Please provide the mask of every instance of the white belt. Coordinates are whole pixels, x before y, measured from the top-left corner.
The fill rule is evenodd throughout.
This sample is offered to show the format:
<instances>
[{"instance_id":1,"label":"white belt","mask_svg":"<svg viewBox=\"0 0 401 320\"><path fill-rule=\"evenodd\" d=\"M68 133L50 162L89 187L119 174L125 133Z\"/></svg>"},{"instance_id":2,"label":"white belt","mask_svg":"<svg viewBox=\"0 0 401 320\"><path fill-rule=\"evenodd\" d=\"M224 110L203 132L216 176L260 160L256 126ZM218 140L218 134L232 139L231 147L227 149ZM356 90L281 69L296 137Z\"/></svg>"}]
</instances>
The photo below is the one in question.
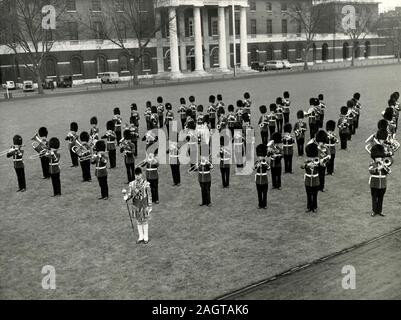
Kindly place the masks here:
<instances>
[{"instance_id":1,"label":"white belt","mask_svg":"<svg viewBox=\"0 0 401 320\"><path fill-rule=\"evenodd\" d=\"M234 145L243 145L243 143L234 143Z\"/></svg>"},{"instance_id":2,"label":"white belt","mask_svg":"<svg viewBox=\"0 0 401 320\"><path fill-rule=\"evenodd\" d=\"M148 168L145 170L150 171L154 171L158 169L156 168Z\"/></svg>"},{"instance_id":3,"label":"white belt","mask_svg":"<svg viewBox=\"0 0 401 320\"><path fill-rule=\"evenodd\" d=\"M384 178L387 176L383 175L371 175L371 177L376 178Z\"/></svg>"},{"instance_id":4,"label":"white belt","mask_svg":"<svg viewBox=\"0 0 401 320\"><path fill-rule=\"evenodd\" d=\"M319 174L312 175L308 174L305 173L305 176L309 177L314 178L319 176Z\"/></svg>"},{"instance_id":5,"label":"white belt","mask_svg":"<svg viewBox=\"0 0 401 320\"><path fill-rule=\"evenodd\" d=\"M261 176L265 176L269 174L267 173L256 173L256 175Z\"/></svg>"},{"instance_id":6,"label":"white belt","mask_svg":"<svg viewBox=\"0 0 401 320\"><path fill-rule=\"evenodd\" d=\"M102 166L104 167L96 167L95 169L99 170L104 169L106 169L106 166Z\"/></svg>"},{"instance_id":7,"label":"white belt","mask_svg":"<svg viewBox=\"0 0 401 320\"><path fill-rule=\"evenodd\" d=\"M220 160L225 161L231 160L231 158L223 158Z\"/></svg>"},{"instance_id":8,"label":"white belt","mask_svg":"<svg viewBox=\"0 0 401 320\"><path fill-rule=\"evenodd\" d=\"M24 159L13 159L14 162L21 161Z\"/></svg>"},{"instance_id":9,"label":"white belt","mask_svg":"<svg viewBox=\"0 0 401 320\"><path fill-rule=\"evenodd\" d=\"M337 145L335 144L327 144L325 145L331 147Z\"/></svg>"},{"instance_id":10,"label":"white belt","mask_svg":"<svg viewBox=\"0 0 401 320\"><path fill-rule=\"evenodd\" d=\"M179 157L179 155L170 155L170 157L174 157L175 158Z\"/></svg>"},{"instance_id":11,"label":"white belt","mask_svg":"<svg viewBox=\"0 0 401 320\"><path fill-rule=\"evenodd\" d=\"M59 163L48 163L52 166L59 165Z\"/></svg>"},{"instance_id":12,"label":"white belt","mask_svg":"<svg viewBox=\"0 0 401 320\"><path fill-rule=\"evenodd\" d=\"M211 172L209 171L199 171L200 174L208 174Z\"/></svg>"},{"instance_id":13,"label":"white belt","mask_svg":"<svg viewBox=\"0 0 401 320\"><path fill-rule=\"evenodd\" d=\"M283 147L293 147L293 144L289 144L287 145L283 145Z\"/></svg>"},{"instance_id":14,"label":"white belt","mask_svg":"<svg viewBox=\"0 0 401 320\"><path fill-rule=\"evenodd\" d=\"M112 144L113 143L114 145L115 141L108 141L105 143Z\"/></svg>"},{"instance_id":15,"label":"white belt","mask_svg":"<svg viewBox=\"0 0 401 320\"><path fill-rule=\"evenodd\" d=\"M188 142L188 144L197 144L197 142Z\"/></svg>"}]
</instances>

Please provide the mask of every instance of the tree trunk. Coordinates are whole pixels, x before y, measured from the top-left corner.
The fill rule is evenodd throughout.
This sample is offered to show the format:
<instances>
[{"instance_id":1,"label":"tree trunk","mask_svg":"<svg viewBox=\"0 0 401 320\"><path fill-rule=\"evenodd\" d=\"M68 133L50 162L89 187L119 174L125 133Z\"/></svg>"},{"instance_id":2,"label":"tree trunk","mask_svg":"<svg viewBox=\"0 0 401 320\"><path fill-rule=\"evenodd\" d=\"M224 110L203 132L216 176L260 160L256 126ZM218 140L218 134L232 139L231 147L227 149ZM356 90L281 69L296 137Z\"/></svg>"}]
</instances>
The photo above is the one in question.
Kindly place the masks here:
<instances>
[{"instance_id":1,"label":"tree trunk","mask_svg":"<svg viewBox=\"0 0 401 320\"><path fill-rule=\"evenodd\" d=\"M140 60L139 59L135 59L134 61L133 72L133 81L134 85L139 85L139 81L138 77L139 71L139 64Z\"/></svg>"},{"instance_id":2,"label":"tree trunk","mask_svg":"<svg viewBox=\"0 0 401 320\"><path fill-rule=\"evenodd\" d=\"M42 78L40 70L36 70L36 78L38 85L38 94L44 94L44 92L42 84Z\"/></svg>"},{"instance_id":3,"label":"tree trunk","mask_svg":"<svg viewBox=\"0 0 401 320\"><path fill-rule=\"evenodd\" d=\"M398 63L401 63L401 49L399 46L399 49L397 51L397 57Z\"/></svg>"},{"instance_id":4,"label":"tree trunk","mask_svg":"<svg viewBox=\"0 0 401 320\"><path fill-rule=\"evenodd\" d=\"M355 65L355 54L356 52L354 47L353 45L352 52L351 67L354 67Z\"/></svg>"},{"instance_id":5,"label":"tree trunk","mask_svg":"<svg viewBox=\"0 0 401 320\"><path fill-rule=\"evenodd\" d=\"M308 46L307 49L306 47L303 54L304 56L303 58L304 62L304 70L308 70L308 66L309 50L310 50Z\"/></svg>"}]
</instances>

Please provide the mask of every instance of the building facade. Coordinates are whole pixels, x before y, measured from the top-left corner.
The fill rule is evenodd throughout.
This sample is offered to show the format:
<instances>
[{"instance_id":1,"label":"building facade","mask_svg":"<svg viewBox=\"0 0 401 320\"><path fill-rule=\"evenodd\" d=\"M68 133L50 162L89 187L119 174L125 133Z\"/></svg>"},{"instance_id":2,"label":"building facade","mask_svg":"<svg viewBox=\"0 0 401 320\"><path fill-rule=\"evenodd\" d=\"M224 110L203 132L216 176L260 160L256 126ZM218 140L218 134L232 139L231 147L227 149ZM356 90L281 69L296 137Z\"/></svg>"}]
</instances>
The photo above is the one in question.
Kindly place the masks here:
<instances>
[{"instance_id":1,"label":"building facade","mask_svg":"<svg viewBox=\"0 0 401 320\"><path fill-rule=\"evenodd\" d=\"M140 4L141 20L139 25L142 32L150 32L142 37L142 41L148 40L139 67L139 76L180 77L184 73L230 72L234 65L234 42L236 50L235 64L241 70L248 70L252 62L280 59L288 60L292 63L301 63L305 42L305 37L302 25L291 12L291 2L287 0L148 0L138 0ZM110 3L124 3L124 0L68 0L66 4L65 18L59 28L54 32L52 49L43 61L43 75L47 77L56 77L60 75L73 75L75 81L91 81L106 71L116 71L123 77L129 77L131 57L122 48L102 36L102 31L110 25L107 20ZM311 62L340 61L351 58L349 51L352 43L334 22L321 25L308 58ZM13 80L19 82L33 78L21 61L4 45L0 45L0 81ZM357 44L359 48L357 58L362 59L385 56L392 54L385 37L378 36L374 29ZM119 21L118 31L124 35L124 46L132 50L139 47L135 29L129 22ZM329 12L337 12L331 16L341 17L341 9L345 4L360 5L360 1L325 1ZM378 13L378 5L375 1L370 7ZM312 0L297 0L311 5ZM112 8L124 12L123 4L120 9Z\"/></svg>"}]
</instances>

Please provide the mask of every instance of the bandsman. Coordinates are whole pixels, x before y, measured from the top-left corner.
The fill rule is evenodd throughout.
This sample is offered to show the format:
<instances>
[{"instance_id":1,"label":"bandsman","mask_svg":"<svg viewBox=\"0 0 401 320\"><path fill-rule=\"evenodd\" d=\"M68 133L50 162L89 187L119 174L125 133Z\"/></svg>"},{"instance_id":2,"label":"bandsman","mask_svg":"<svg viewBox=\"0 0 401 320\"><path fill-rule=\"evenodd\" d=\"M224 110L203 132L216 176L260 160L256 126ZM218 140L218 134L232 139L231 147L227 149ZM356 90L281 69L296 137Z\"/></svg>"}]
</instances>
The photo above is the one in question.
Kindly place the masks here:
<instances>
[{"instance_id":1,"label":"bandsman","mask_svg":"<svg viewBox=\"0 0 401 320\"><path fill-rule=\"evenodd\" d=\"M361 105L360 101L359 101L361 96L359 92L356 93L355 92L352 99L354 103L354 107L355 106L357 112L355 126L356 130L359 126L359 119L362 106Z\"/></svg>"},{"instance_id":2,"label":"bandsman","mask_svg":"<svg viewBox=\"0 0 401 320\"><path fill-rule=\"evenodd\" d=\"M291 103L290 98L290 93L287 91L286 90L283 94L283 108L284 124L289 123L290 115L290 107Z\"/></svg>"},{"instance_id":3,"label":"bandsman","mask_svg":"<svg viewBox=\"0 0 401 320\"><path fill-rule=\"evenodd\" d=\"M221 94L217 94L216 112L217 118L217 120L220 116L222 111L225 111L225 105L223 101L223 98Z\"/></svg>"},{"instance_id":4,"label":"bandsman","mask_svg":"<svg viewBox=\"0 0 401 320\"><path fill-rule=\"evenodd\" d=\"M42 179L48 179L50 178L49 167L49 160L48 158L44 156L44 151L40 156L41 165L42 169L43 177ZM48 140L47 142L48 131L46 127L40 127L38 131L38 135L41 140L41 144L44 146L44 150L48 149Z\"/></svg>"},{"instance_id":5,"label":"bandsman","mask_svg":"<svg viewBox=\"0 0 401 320\"><path fill-rule=\"evenodd\" d=\"M243 104L243 112L248 114L250 117L251 119L251 108L252 102L250 98L250 94L247 92L245 92L243 96L244 97Z\"/></svg>"},{"instance_id":6,"label":"bandsman","mask_svg":"<svg viewBox=\"0 0 401 320\"><path fill-rule=\"evenodd\" d=\"M236 113L236 121L240 123L242 127L242 116L244 112L243 107L243 101L241 100L237 100L236 104L237 108Z\"/></svg>"},{"instance_id":7,"label":"bandsman","mask_svg":"<svg viewBox=\"0 0 401 320\"><path fill-rule=\"evenodd\" d=\"M234 130L236 121L236 117L234 113L234 106L230 104L231 105L228 105L227 125L229 130L230 130L231 136L231 140L234 136Z\"/></svg>"},{"instance_id":8,"label":"bandsman","mask_svg":"<svg viewBox=\"0 0 401 320\"><path fill-rule=\"evenodd\" d=\"M298 121L294 124L294 132L296 139L297 144L298 156L303 156L304 154L305 133L307 130L307 125L305 121L304 120L304 112L300 109L297 113L297 117Z\"/></svg>"},{"instance_id":9,"label":"bandsman","mask_svg":"<svg viewBox=\"0 0 401 320\"><path fill-rule=\"evenodd\" d=\"M132 120L133 120L132 124L137 127L139 127L140 115L138 111L137 110L137 105L136 103L132 103L131 105L131 109L130 122L131 123L131 118L133 118Z\"/></svg>"},{"instance_id":10,"label":"bandsman","mask_svg":"<svg viewBox=\"0 0 401 320\"><path fill-rule=\"evenodd\" d=\"M187 118L187 111L186 102L185 98L181 97L180 100L180 107L178 108L178 112L180 115L181 122L182 128L183 131L185 129L185 125Z\"/></svg>"},{"instance_id":11,"label":"bandsman","mask_svg":"<svg viewBox=\"0 0 401 320\"><path fill-rule=\"evenodd\" d=\"M114 121L111 120L106 123L107 132L100 138L105 139L106 139L106 143L108 155L110 163L110 167L111 169L116 167L116 134L114 130Z\"/></svg>"},{"instance_id":12,"label":"bandsman","mask_svg":"<svg viewBox=\"0 0 401 320\"><path fill-rule=\"evenodd\" d=\"M256 170L255 176L255 180L258 196L258 209L267 209L267 204L268 182L268 171L270 170L270 166L266 159L267 157L267 150L268 148L266 144L261 144L256 147L257 162L256 160L254 167L254 170Z\"/></svg>"},{"instance_id":13,"label":"bandsman","mask_svg":"<svg viewBox=\"0 0 401 320\"><path fill-rule=\"evenodd\" d=\"M319 188L319 167L318 148L316 144L312 143L306 146L305 151L308 158L305 162L300 168L305 170L304 176L304 180L307 197L307 208L306 213L313 212L317 212L318 206L318 200L317 200Z\"/></svg>"},{"instance_id":14,"label":"bandsman","mask_svg":"<svg viewBox=\"0 0 401 320\"><path fill-rule=\"evenodd\" d=\"M340 110L340 115L339 119L337 123L337 127L339 128L339 134L341 145L341 149L343 150L347 150L347 143L350 132L349 124L347 116L348 109L346 106L342 106Z\"/></svg>"},{"instance_id":15,"label":"bandsman","mask_svg":"<svg viewBox=\"0 0 401 320\"><path fill-rule=\"evenodd\" d=\"M201 126L203 123L204 114L203 113L204 110L203 105L198 105L197 108L197 113L196 124L197 126Z\"/></svg>"},{"instance_id":16,"label":"bandsman","mask_svg":"<svg viewBox=\"0 0 401 320\"><path fill-rule=\"evenodd\" d=\"M146 122L147 131L148 130L152 130L151 119L152 110L151 112L152 104L150 101L147 101L146 104L146 109L144 115Z\"/></svg>"},{"instance_id":17,"label":"bandsman","mask_svg":"<svg viewBox=\"0 0 401 320\"><path fill-rule=\"evenodd\" d=\"M94 154L92 156L91 161L95 166L95 176L97 177L101 192L101 197L97 198L100 200L107 200L109 196L108 183L107 178L108 174L107 169L108 158L106 152L106 143L102 140L97 140L94 150Z\"/></svg>"},{"instance_id":18,"label":"bandsman","mask_svg":"<svg viewBox=\"0 0 401 320\"><path fill-rule=\"evenodd\" d=\"M349 125L350 132L349 133L348 137L348 141L351 141L352 139L352 134L353 136L356 132L355 126L356 122L356 114L354 108L354 103L352 100L348 100L347 103L347 115L346 115Z\"/></svg>"},{"instance_id":19,"label":"bandsman","mask_svg":"<svg viewBox=\"0 0 401 320\"><path fill-rule=\"evenodd\" d=\"M192 171L195 170L196 166L198 162L198 136L196 131L195 122L193 121L187 121L187 125L186 126L187 128L186 139L188 146L188 151L190 159L190 169L188 170Z\"/></svg>"},{"instance_id":20,"label":"bandsman","mask_svg":"<svg viewBox=\"0 0 401 320\"><path fill-rule=\"evenodd\" d=\"M336 123L332 120L328 120L326 124L326 129L328 138L328 142L325 146L329 149L329 153L331 157L327 164L327 174L329 175L333 175L334 173L335 161L336 150L336 146L339 142L335 133Z\"/></svg>"},{"instance_id":21,"label":"bandsman","mask_svg":"<svg viewBox=\"0 0 401 320\"><path fill-rule=\"evenodd\" d=\"M163 103L163 99L160 95L157 99L157 104L158 102L157 109L157 113L159 121L159 128L163 128L164 120L164 110L165 108Z\"/></svg>"},{"instance_id":22,"label":"bandsman","mask_svg":"<svg viewBox=\"0 0 401 320\"><path fill-rule=\"evenodd\" d=\"M211 185L211 170L213 169L213 165L209 160L209 159L208 155L201 155L201 159L197 167L198 173L198 179L201 189L202 201L200 205L201 206L205 206L203 205L210 207L211 205L211 197L210 193Z\"/></svg>"},{"instance_id":23,"label":"bandsman","mask_svg":"<svg viewBox=\"0 0 401 320\"><path fill-rule=\"evenodd\" d=\"M157 149L153 152L149 152L146 159L145 163L146 169L146 180L149 182L151 191L152 198L152 202L158 204L159 204L159 195L158 190L159 172L158 174L159 162L157 156L158 151Z\"/></svg>"},{"instance_id":24,"label":"bandsman","mask_svg":"<svg viewBox=\"0 0 401 320\"><path fill-rule=\"evenodd\" d=\"M60 142L58 138L53 137L49 141L49 146L50 150L46 152L45 156L49 159L49 171L52 183L53 191L53 195L54 197L59 196L61 196L60 167L59 168L60 155L59 150L60 146Z\"/></svg>"},{"instance_id":25,"label":"bandsman","mask_svg":"<svg viewBox=\"0 0 401 320\"><path fill-rule=\"evenodd\" d=\"M150 125L150 130L156 129L159 128L160 124L160 120L158 112L158 107L154 106L151 107ZM163 105L163 109L164 111L164 107Z\"/></svg>"},{"instance_id":26,"label":"bandsman","mask_svg":"<svg viewBox=\"0 0 401 320\"><path fill-rule=\"evenodd\" d=\"M228 127L228 121L226 116L225 115L225 108L220 106L218 110L218 115L219 113L218 120L217 128L219 132L225 131Z\"/></svg>"},{"instance_id":27,"label":"bandsman","mask_svg":"<svg viewBox=\"0 0 401 320\"><path fill-rule=\"evenodd\" d=\"M196 115L197 111L197 105L195 103L195 98L194 96L190 96L189 99L190 105L189 103L188 109L191 110L192 117L195 122L196 122L197 114Z\"/></svg>"},{"instance_id":28,"label":"bandsman","mask_svg":"<svg viewBox=\"0 0 401 320\"><path fill-rule=\"evenodd\" d=\"M134 145L134 157L137 157L138 145L138 140L140 136L138 126L134 125L136 124L136 118L133 116L131 116L130 119L130 123L128 127L125 128L128 129L130 131L131 141Z\"/></svg>"},{"instance_id":29,"label":"bandsman","mask_svg":"<svg viewBox=\"0 0 401 320\"><path fill-rule=\"evenodd\" d=\"M26 190L26 183L23 158L24 153L23 146L23 140L21 136L16 134L13 138L13 146L8 150L7 155L6 153L7 158L12 158L13 160L14 167L17 177L18 184L19 190L18 188L17 192L25 192Z\"/></svg>"},{"instance_id":30,"label":"bandsman","mask_svg":"<svg viewBox=\"0 0 401 320\"><path fill-rule=\"evenodd\" d=\"M244 166L244 156L245 152L244 147L244 141L245 143L244 135L242 129L241 123L237 122L236 122L233 139L234 158L237 169L238 168L243 168Z\"/></svg>"},{"instance_id":31,"label":"bandsman","mask_svg":"<svg viewBox=\"0 0 401 320\"><path fill-rule=\"evenodd\" d=\"M229 145L229 138L226 136L220 136L220 148L219 152L220 164L220 169L222 180L222 187L225 188L229 188L230 175L231 159L231 153L227 145L228 143Z\"/></svg>"},{"instance_id":32,"label":"bandsman","mask_svg":"<svg viewBox=\"0 0 401 320\"><path fill-rule=\"evenodd\" d=\"M215 129L216 127L216 111L217 111L215 103L216 99L217 98L213 95L210 95L209 98L209 105L207 109L207 112L209 116L210 123L211 129Z\"/></svg>"},{"instance_id":33,"label":"bandsman","mask_svg":"<svg viewBox=\"0 0 401 320\"><path fill-rule=\"evenodd\" d=\"M276 118L277 130L275 130L281 134L283 130L283 102L281 97L278 97L276 100L276 107L275 114Z\"/></svg>"},{"instance_id":34,"label":"bandsman","mask_svg":"<svg viewBox=\"0 0 401 320\"><path fill-rule=\"evenodd\" d=\"M272 140L269 142L267 155L270 157L270 163L272 179L272 183L273 189L281 190L281 182L282 166L281 162L283 155L282 149L280 145L282 142L282 137L280 133L274 132L271 138Z\"/></svg>"},{"instance_id":35,"label":"bandsman","mask_svg":"<svg viewBox=\"0 0 401 320\"><path fill-rule=\"evenodd\" d=\"M84 131L80 133L80 145L81 146L77 145L75 150L80 150L77 153L79 160L82 172L82 182L90 182L91 180L91 176L90 163L92 154L91 153L91 147L89 143L90 137L88 132Z\"/></svg>"},{"instance_id":36,"label":"bandsman","mask_svg":"<svg viewBox=\"0 0 401 320\"><path fill-rule=\"evenodd\" d=\"M72 151L73 146L75 146L75 143L78 138L78 134L77 133L78 129L78 125L76 122L72 122L71 124L70 122L70 130L67 135L65 139L67 141L68 141L70 155L72 164L71 167L75 167L79 166L78 160L78 156Z\"/></svg>"},{"instance_id":37,"label":"bandsman","mask_svg":"<svg viewBox=\"0 0 401 320\"><path fill-rule=\"evenodd\" d=\"M263 105L259 107L259 108L261 115L258 122L260 129L261 136L262 142L265 145L267 145L269 140L269 120L266 114L267 112L267 107L264 105Z\"/></svg>"},{"instance_id":38,"label":"bandsman","mask_svg":"<svg viewBox=\"0 0 401 320\"><path fill-rule=\"evenodd\" d=\"M289 122L284 125L284 133L282 137L283 149L284 164L285 168L283 172L292 174L292 164L294 149L293 151L293 146L295 142L294 138L291 134L292 130L292 126Z\"/></svg>"},{"instance_id":39,"label":"bandsman","mask_svg":"<svg viewBox=\"0 0 401 320\"><path fill-rule=\"evenodd\" d=\"M267 115L269 126L268 124L269 128L270 136L272 136L275 131L276 133L276 120L277 120L275 112L276 110L276 104L272 103L269 107L270 111Z\"/></svg>"},{"instance_id":40,"label":"bandsman","mask_svg":"<svg viewBox=\"0 0 401 320\"><path fill-rule=\"evenodd\" d=\"M328 137L327 133L323 130L319 130L316 134L316 136L314 140L314 143L316 143L318 147L318 152L319 164L318 168L319 176L319 191L323 192L327 191L325 188L325 183L326 167L331 158L329 149L325 146L328 142Z\"/></svg>"},{"instance_id":41,"label":"bandsman","mask_svg":"<svg viewBox=\"0 0 401 320\"><path fill-rule=\"evenodd\" d=\"M155 130L149 130L142 139L142 141L146 141L146 145L145 149L147 152L149 148L158 141L158 137L154 131Z\"/></svg>"},{"instance_id":42,"label":"bandsman","mask_svg":"<svg viewBox=\"0 0 401 320\"><path fill-rule=\"evenodd\" d=\"M325 114L326 104L324 102L324 96L323 94L319 94L318 97L319 102L319 106L318 106L320 117L319 115L319 120L318 127L319 129L323 128L324 118Z\"/></svg>"},{"instance_id":43,"label":"bandsman","mask_svg":"<svg viewBox=\"0 0 401 320\"><path fill-rule=\"evenodd\" d=\"M91 128L89 133L90 137L90 144L91 148L93 148L97 140L99 140L99 128L97 127L98 121L97 117L95 116L90 119Z\"/></svg>"},{"instance_id":44,"label":"bandsman","mask_svg":"<svg viewBox=\"0 0 401 320\"><path fill-rule=\"evenodd\" d=\"M174 119L174 114L172 110L172 106L170 102L169 104L168 101L165 105L166 111L165 121L165 125L167 129L167 137L169 140L170 126L170 125Z\"/></svg>"},{"instance_id":45,"label":"bandsman","mask_svg":"<svg viewBox=\"0 0 401 320\"><path fill-rule=\"evenodd\" d=\"M172 174L173 182L173 186L180 186L181 182L180 171L179 150L179 148L177 142L170 141L169 146L169 162Z\"/></svg>"},{"instance_id":46,"label":"bandsman","mask_svg":"<svg viewBox=\"0 0 401 320\"><path fill-rule=\"evenodd\" d=\"M126 169L127 175L127 184L134 180L135 160L135 146L133 142L131 140L132 136L130 130L127 129L123 131L123 138L121 142L120 143L120 151L124 156L124 161Z\"/></svg>"},{"instance_id":47,"label":"bandsman","mask_svg":"<svg viewBox=\"0 0 401 320\"><path fill-rule=\"evenodd\" d=\"M313 139L315 135L318 130L317 120L317 116L318 116L316 108L318 104L318 100L315 98L310 98L309 105L310 103L310 106L307 112L308 119L309 125L310 135L310 139Z\"/></svg>"},{"instance_id":48,"label":"bandsman","mask_svg":"<svg viewBox=\"0 0 401 320\"><path fill-rule=\"evenodd\" d=\"M122 138L122 130L121 132L122 119L119 108L114 108L113 112L114 114L113 119L112 119L114 123L114 129L116 136L117 145L118 145Z\"/></svg>"}]
</instances>

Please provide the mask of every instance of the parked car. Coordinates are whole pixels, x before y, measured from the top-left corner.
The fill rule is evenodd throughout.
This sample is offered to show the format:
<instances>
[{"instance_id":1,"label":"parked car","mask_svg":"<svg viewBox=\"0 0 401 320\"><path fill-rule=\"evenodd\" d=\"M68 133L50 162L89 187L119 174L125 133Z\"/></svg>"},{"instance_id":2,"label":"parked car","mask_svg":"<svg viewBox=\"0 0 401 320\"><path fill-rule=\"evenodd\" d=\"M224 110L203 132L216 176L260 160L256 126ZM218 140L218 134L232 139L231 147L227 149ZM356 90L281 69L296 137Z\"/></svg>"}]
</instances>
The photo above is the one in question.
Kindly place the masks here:
<instances>
[{"instance_id":1,"label":"parked car","mask_svg":"<svg viewBox=\"0 0 401 320\"><path fill-rule=\"evenodd\" d=\"M252 62L251 65L251 67L253 70L260 71L260 72L265 70L264 68L264 64L261 62Z\"/></svg>"},{"instance_id":2,"label":"parked car","mask_svg":"<svg viewBox=\"0 0 401 320\"><path fill-rule=\"evenodd\" d=\"M120 81L118 72L104 72L101 77L101 81L103 84L108 83L118 83Z\"/></svg>"},{"instance_id":3,"label":"parked car","mask_svg":"<svg viewBox=\"0 0 401 320\"><path fill-rule=\"evenodd\" d=\"M284 68L284 65L282 61L278 60L271 60L266 62L264 68L265 66L265 71L270 70L280 70Z\"/></svg>"},{"instance_id":4,"label":"parked car","mask_svg":"<svg viewBox=\"0 0 401 320\"><path fill-rule=\"evenodd\" d=\"M29 81L24 81L22 86L23 92L33 91L35 90L34 87L33 81L27 80Z\"/></svg>"},{"instance_id":5,"label":"parked car","mask_svg":"<svg viewBox=\"0 0 401 320\"><path fill-rule=\"evenodd\" d=\"M71 88L73 84L73 76L69 75L62 75L57 78L57 87L61 87L64 88L69 87Z\"/></svg>"},{"instance_id":6,"label":"parked car","mask_svg":"<svg viewBox=\"0 0 401 320\"><path fill-rule=\"evenodd\" d=\"M283 61L283 65L284 67L282 68L287 69L291 69L292 67L291 63L287 60L283 60L282 63Z\"/></svg>"},{"instance_id":7,"label":"parked car","mask_svg":"<svg viewBox=\"0 0 401 320\"><path fill-rule=\"evenodd\" d=\"M14 81L7 81L5 82L7 83L3 84L3 88L6 89L10 90L14 90L16 89L16 85L15 85Z\"/></svg>"},{"instance_id":8,"label":"parked car","mask_svg":"<svg viewBox=\"0 0 401 320\"><path fill-rule=\"evenodd\" d=\"M43 83L42 85L43 89L54 89L54 79L52 78L45 78Z\"/></svg>"}]
</instances>

